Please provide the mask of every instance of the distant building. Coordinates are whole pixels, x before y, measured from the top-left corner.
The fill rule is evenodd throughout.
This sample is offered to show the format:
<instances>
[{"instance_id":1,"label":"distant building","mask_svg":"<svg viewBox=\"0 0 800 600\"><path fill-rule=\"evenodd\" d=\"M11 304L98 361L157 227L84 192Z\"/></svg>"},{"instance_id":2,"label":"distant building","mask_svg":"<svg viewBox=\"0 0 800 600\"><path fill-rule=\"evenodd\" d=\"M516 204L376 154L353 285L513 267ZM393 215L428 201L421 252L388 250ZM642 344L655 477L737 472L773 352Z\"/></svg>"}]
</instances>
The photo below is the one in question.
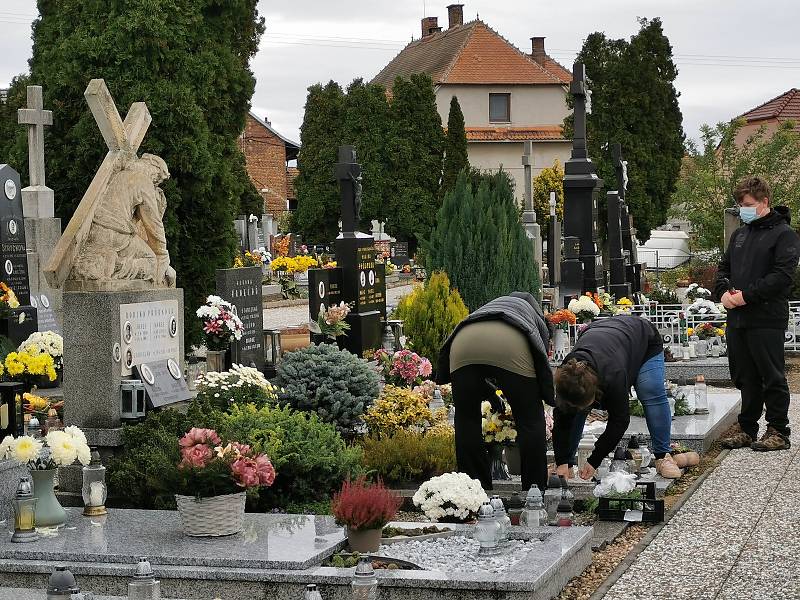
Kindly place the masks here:
<instances>
[{"instance_id":1,"label":"distant building","mask_svg":"<svg viewBox=\"0 0 800 600\"><path fill-rule=\"evenodd\" d=\"M796 122L795 130L800 132L800 90L793 88L786 92L746 112L737 118L744 119L745 124L739 132L736 139L736 143L739 147L744 144L745 140L764 126L768 135L776 131L781 123L788 121Z\"/></svg>"},{"instance_id":2,"label":"distant building","mask_svg":"<svg viewBox=\"0 0 800 600\"><path fill-rule=\"evenodd\" d=\"M451 98L457 96L464 115L470 165L476 168L495 171L501 167L512 175L515 181L517 199L521 201L524 185L521 161L524 140L533 140L533 175L552 165L556 158L563 164L570 157L571 140L565 139L562 132L562 121L570 112L566 103L566 94L572 73L547 55L543 37L533 37L530 55L522 52L481 20L463 23L463 4L448 5L449 25L445 32L438 25L438 17L422 18L422 37L409 43L372 81L391 89L396 76L407 77L416 73L428 73L432 78L435 86L437 107L445 127L447 122Z\"/></svg>"},{"instance_id":3,"label":"distant building","mask_svg":"<svg viewBox=\"0 0 800 600\"><path fill-rule=\"evenodd\" d=\"M264 199L265 210L276 218L286 211L296 209L296 197L293 184L298 170L288 164L297 159L300 145L279 134L267 119L263 120L251 112L247 116L245 129L239 139L240 147L245 156L247 171L256 188Z\"/></svg>"}]
</instances>

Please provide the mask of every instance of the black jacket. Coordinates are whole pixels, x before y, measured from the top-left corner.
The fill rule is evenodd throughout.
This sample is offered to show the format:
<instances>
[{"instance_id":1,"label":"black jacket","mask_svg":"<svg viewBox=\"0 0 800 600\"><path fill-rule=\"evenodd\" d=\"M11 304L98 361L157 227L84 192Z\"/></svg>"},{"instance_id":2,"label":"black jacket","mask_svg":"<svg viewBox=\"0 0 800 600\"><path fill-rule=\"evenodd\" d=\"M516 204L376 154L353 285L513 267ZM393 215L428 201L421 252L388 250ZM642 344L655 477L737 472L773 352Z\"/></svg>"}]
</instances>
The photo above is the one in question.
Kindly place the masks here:
<instances>
[{"instance_id":1,"label":"black jacket","mask_svg":"<svg viewBox=\"0 0 800 600\"><path fill-rule=\"evenodd\" d=\"M714 291L719 299L728 289L723 279L727 279L732 287L742 291L746 305L729 310L727 314L728 327L749 328L786 329L789 315L788 302L794 274L800 254L800 240L790 225L790 215L788 207L778 206L763 217L739 228L732 234L728 248L720 262Z\"/></svg>"},{"instance_id":2,"label":"black jacket","mask_svg":"<svg viewBox=\"0 0 800 600\"><path fill-rule=\"evenodd\" d=\"M629 391L636 381L640 369L645 362L663 350L663 343L660 333L650 321L636 316L623 315L593 322L579 337L572 351L565 357L564 362L572 358L589 363L600 379L601 398L598 406L608 412L608 422L605 432L599 436L589 461L596 469L605 457L618 445L628 427L630 420ZM557 406L554 411L553 442L556 464L567 464L570 460L570 437L576 414L561 411ZM586 413L580 413L580 417L585 418Z\"/></svg>"},{"instance_id":3,"label":"black jacket","mask_svg":"<svg viewBox=\"0 0 800 600\"><path fill-rule=\"evenodd\" d=\"M494 299L472 313L458 325L443 345L439 356L437 368L437 384L450 383L450 347L455 336L461 328L470 323L493 320L503 321L518 329L528 338L534 362L538 384L543 401L552 406L554 402L553 380L547 354L549 343L549 331L540 307L532 295L522 292L514 292L508 296L504 296Z\"/></svg>"}]
</instances>

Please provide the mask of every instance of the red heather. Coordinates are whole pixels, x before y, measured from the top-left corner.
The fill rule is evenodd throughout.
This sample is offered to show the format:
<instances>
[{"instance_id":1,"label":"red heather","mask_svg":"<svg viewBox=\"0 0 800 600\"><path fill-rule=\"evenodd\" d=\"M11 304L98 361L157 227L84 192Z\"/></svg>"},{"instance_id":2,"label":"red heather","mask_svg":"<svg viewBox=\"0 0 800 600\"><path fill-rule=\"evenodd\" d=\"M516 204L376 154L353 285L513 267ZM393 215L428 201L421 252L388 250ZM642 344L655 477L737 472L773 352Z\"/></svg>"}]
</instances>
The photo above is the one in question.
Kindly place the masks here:
<instances>
[{"instance_id":1,"label":"red heather","mask_svg":"<svg viewBox=\"0 0 800 600\"><path fill-rule=\"evenodd\" d=\"M380 480L376 483L367 483L364 476L360 476L355 482L348 481L344 482L341 491L335 494L332 501L332 511L338 523L344 525L353 530L381 528L393 519L402 502L401 498L394 492L386 488Z\"/></svg>"}]
</instances>

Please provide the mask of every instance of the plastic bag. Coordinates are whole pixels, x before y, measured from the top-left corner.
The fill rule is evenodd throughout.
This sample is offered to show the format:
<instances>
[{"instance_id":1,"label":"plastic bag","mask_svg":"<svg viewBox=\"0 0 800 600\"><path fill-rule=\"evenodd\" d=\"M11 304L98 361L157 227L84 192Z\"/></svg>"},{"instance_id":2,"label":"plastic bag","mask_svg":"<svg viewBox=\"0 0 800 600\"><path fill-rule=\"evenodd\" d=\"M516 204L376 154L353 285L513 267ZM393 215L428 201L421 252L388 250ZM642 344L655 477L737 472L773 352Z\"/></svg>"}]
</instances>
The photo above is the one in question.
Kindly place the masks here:
<instances>
[{"instance_id":1,"label":"plastic bag","mask_svg":"<svg viewBox=\"0 0 800 600\"><path fill-rule=\"evenodd\" d=\"M636 476L632 474L625 473L620 471L615 471L607 474L594 489L593 493L595 497L602 497L610 493L615 492L622 494L626 494L635 488Z\"/></svg>"}]
</instances>

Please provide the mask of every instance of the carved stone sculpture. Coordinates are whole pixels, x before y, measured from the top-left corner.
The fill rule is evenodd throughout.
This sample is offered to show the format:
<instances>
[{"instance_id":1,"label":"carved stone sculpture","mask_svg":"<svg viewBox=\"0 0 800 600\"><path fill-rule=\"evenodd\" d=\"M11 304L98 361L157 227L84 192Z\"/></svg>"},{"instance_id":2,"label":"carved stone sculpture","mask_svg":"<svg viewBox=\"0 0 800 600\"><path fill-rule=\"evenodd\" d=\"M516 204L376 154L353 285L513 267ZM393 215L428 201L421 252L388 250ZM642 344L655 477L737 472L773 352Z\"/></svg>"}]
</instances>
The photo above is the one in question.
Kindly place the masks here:
<instances>
[{"instance_id":1,"label":"carved stone sculpture","mask_svg":"<svg viewBox=\"0 0 800 600\"><path fill-rule=\"evenodd\" d=\"M51 286L74 290L95 290L114 291L144 289L158 287L175 287L176 274L170 263L162 218L166 208L166 198L159 185L170 177L167 165L160 157L148 154L138 157L136 153L152 118L144 103L134 103L123 122L102 79L90 81L85 96L109 149L107 154L57 245L44 273Z\"/></svg>"}]
</instances>

